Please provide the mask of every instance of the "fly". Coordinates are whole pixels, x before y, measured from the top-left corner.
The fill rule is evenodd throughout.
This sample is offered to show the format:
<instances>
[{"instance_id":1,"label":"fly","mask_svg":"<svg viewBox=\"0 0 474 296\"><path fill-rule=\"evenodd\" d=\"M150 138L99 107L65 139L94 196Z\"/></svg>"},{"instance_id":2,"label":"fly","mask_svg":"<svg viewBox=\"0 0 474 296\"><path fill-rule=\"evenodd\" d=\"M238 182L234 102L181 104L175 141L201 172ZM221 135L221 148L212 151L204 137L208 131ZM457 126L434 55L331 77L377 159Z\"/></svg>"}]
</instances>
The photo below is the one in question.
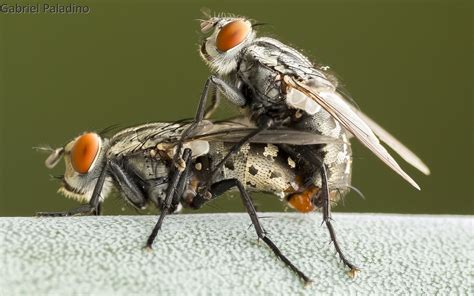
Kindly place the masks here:
<instances>
[{"instance_id":1,"label":"fly","mask_svg":"<svg viewBox=\"0 0 474 296\"><path fill-rule=\"evenodd\" d=\"M302 208L322 208L323 220L327 227L338 254L345 265L350 269L349 274L353 276L359 269L345 257L337 243L335 234L331 221L331 202L336 202L350 190L352 155L349 139L354 136L395 172L416 188L421 188L398 164L380 142L384 142L410 164L428 176L429 168L411 151L351 103L339 86L336 78L328 71L328 67L313 64L309 59L295 49L271 38L265 37L257 37L254 28L257 24L244 17L219 16L200 21L201 31L209 34L200 45L200 55L209 66L213 73L206 82L197 113L195 124L208 117L217 108L221 94L234 104L244 109L248 119L257 126L256 130L235 144L234 151L265 130L276 127L284 127L339 139L335 142L309 146L296 146L285 143L279 144L278 148L288 154L306 169L301 177L305 190L293 200ZM209 91L212 95L212 106L205 112L206 101Z\"/></svg>"},{"instance_id":2,"label":"fly","mask_svg":"<svg viewBox=\"0 0 474 296\"><path fill-rule=\"evenodd\" d=\"M260 133L234 153L226 161L225 165L219 168L217 174L211 174L216 167L231 151L238 140L257 130L253 127L242 123L202 121L197 127L188 122L164 123L153 123L141 125L123 130L108 138L94 132L83 133L62 147L56 149L46 148L51 153L45 162L46 167L54 168L63 157L65 164L65 171L59 192L84 204L79 207L68 211L58 212L39 212L37 216L99 215L104 201L114 187L119 191L126 202L135 208L143 210L151 205L160 209L160 220L148 239L146 247L150 248L166 214L178 211L181 206L197 209L207 202L220 196L228 190L238 190L259 238L265 242L281 260L308 283L310 279L286 258L264 232L248 192L258 191L271 193L287 200L292 207L298 208L306 202L298 197L295 202L294 196L304 195L304 187L300 176L306 168L276 145L284 143L292 145L311 145L329 143L339 140L330 137L285 129L270 129ZM182 146L181 158L184 162L182 167L176 167L173 158L179 148ZM202 194L200 189L204 184L210 184L209 190ZM192 125L194 133L185 134ZM306 206L312 203L307 201Z\"/></svg>"}]
</instances>

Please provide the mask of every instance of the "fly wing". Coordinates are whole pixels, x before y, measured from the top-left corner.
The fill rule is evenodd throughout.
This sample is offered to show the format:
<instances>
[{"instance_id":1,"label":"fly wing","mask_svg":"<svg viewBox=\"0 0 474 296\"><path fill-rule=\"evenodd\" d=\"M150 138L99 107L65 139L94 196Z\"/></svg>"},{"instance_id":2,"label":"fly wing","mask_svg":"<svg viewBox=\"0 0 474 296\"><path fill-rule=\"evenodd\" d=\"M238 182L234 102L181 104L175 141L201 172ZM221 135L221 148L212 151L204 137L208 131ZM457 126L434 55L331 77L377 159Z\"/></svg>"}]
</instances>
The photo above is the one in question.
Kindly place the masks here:
<instances>
[{"instance_id":1,"label":"fly wing","mask_svg":"<svg viewBox=\"0 0 474 296\"><path fill-rule=\"evenodd\" d=\"M286 75L283 79L287 86L291 89L295 90L305 96L312 99L329 113L337 120L351 133L357 138L377 156L385 163L413 186L419 190L420 188L416 182L401 168L395 160L381 144L372 130L364 120L346 100L342 96L342 95L331 89L324 89L316 90L311 86L290 76Z\"/></svg>"},{"instance_id":2,"label":"fly wing","mask_svg":"<svg viewBox=\"0 0 474 296\"><path fill-rule=\"evenodd\" d=\"M187 121L179 121L173 123L159 122L146 124L126 129L116 134L110 141L111 148L109 149L108 154L118 156L130 154L140 150L157 147L160 143L163 149L173 149L181 138L183 132L189 128L191 123ZM198 124L191 134L184 139L184 146L193 149L193 156L205 154L209 146L207 142L214 141L237 142L250 133L257 129L248 121L237 119L239 121L234 121L213 122L205 120ZM250 142L257 143L265 143L303 145L324 144L340 140L329 137L307 132L288 129L265 130L251 139Z\"/></svg>"},{"instance_id":3,"label":"fly wing","mask_svg":"<svg viewBox=\"0 0 474 296\"><path fill-rule=\"evenodd\" d=\"M345 100L349 102L354 112L358 114L361 119L370 127L373 132L380 140L386 144L401 157L408 163L426 175L431 174L430 170L426 164L412 151L402 143L368 116L361 111L354 100L349 96L344 88L340 86L337 87L337 92L343 96Z\"/></svg>"},{"instance_id":4,"label":"fly wing","mask_svg":"<svg viewBox=\"0 0 474 296\"><path fill-rule=\"evenodd\" d=\"M364 120L367 124L378 137L381 141L385 143L397 153L397 154L414 167L416 168L426 175L430 175L430 170L426 164L408 148L400 142L393 136L365 114L359 110L353 109L358 114L360 118Z\"/></svg>"},{"instance_id":5,"label":"fly wing","mask_svg":"<svg viewBox=\"0 0 474 296\"><path fill-rule=\"evenodd\" d=\"M204 121L198 128L196 132L188 138L189 141L198 140L232 142L237 142L249 134L255 131L256 127L249 126L245 123L237 122L220 122L214 124L208 121ZM341 140L330 137L309 132L290 129L272 129L263 131L251 138L249 142L254 143L290 144L293 145L306 145L325 144Z\"/></svg>"},{"instance_id":6,"label":"fly wing","mask_svg":"<svg viewBox=\"0 0 474 296\"><path fill-rule=\"evenodd\" d=\"M413 179L405 173L389 153L380 143L376 134L406 160L424 173L430 172L428 168L408 149L387 132L353 106L347 102L343 95L338 92L338 83L336 77L327 67L315 66L304 56L296 50L274 39L265 37L256 39L253 46L248 49L255 61L277 72L277 77L282 77L287 86L286 102L289 106L303 110L310 114L314 114L322 107L344 126L351 133L391 168L416 188L420 188Z\"/></svg>"},{"instance_id":7,"label":"fly wing","mask_svg":"<svg viewBox=\"0 0 474 296\"><path fill-rule=\"evenodd\" d=\"M183 131L187 126L187 122L178 122L171 123L163 122L149 123L125 129L113 136L110 140L110 144L111 148L108 150L108 154L117 156L126 155L140 150L154 147L160 143L172 143L177 141L180 137Z\"/></svg>"},{"instance_id":8,"label":"fly wing","mask_svg":"<svg viewBox=\"0 0 474 296\"><path fill-rule=\"evenodd\" d=\"M263 131L250 139L249 143L263 143L280 144L303 145L325 144L337 141L339 141L339 139L307 132L288 129L276 129L270 130ZM209 141L237 142L249 134L255 131L257 129L247 128L242 128L238 129L228 129L210 133L198 135L190 138L190 140L195 140L197 139Z\"/></svg>"},{"instance_id":9,"label":"fly wing","mask_svg":"<svg viewBox=\"0 0 474 296\"><path fill-rule=\"evenodd\" d=\"M351 101L351 105L355 113L357 113L366 123L372 130L375 135L379 138L379 140L385 143L394 151L407 162L420 171L426 175L430 175L430 170L428 166L412 151L392 135L373 120L361 111ZM346 94L342 94L345 98L346 98Z\"/></svg>"}]
</instances>

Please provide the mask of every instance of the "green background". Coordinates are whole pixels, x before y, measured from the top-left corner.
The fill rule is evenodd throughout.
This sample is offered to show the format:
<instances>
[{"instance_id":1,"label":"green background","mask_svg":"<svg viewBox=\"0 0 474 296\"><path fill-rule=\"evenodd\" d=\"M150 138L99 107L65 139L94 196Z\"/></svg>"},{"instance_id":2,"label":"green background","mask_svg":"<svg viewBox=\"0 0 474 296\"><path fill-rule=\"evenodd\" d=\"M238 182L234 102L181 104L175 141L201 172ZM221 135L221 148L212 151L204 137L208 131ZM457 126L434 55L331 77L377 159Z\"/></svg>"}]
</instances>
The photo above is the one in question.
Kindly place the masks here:
<instances>
[{"instance_id":1,"label":"green background","mask_svg":"<svg viewBox=\"0 0 474 296\"><path fill-rule=\"evenodd\" d=\"M367 212L472 214L473 150L472 116L473 84L472 4L467 1L281 1L190 1L100 1L75 3L88 5L92 11L86 15L54 15L50 14L22 15L0 15L0 216L32 216L36 211L65 210L78 204L55 193L59 183L50 180L49 174L62 175L62 165L49 172L43 165L46 155L34 151L32 147L41 144L60 146L85 130L99 130L113 124L125 126L152 121L170 121L193 116L202 87L209 71L198 55L200 9L206 7L215 12L230 12L246 16L269 24L258 28L260 36L271 36L300 49L313 60L329 65L343 78L343 83L363 110L410 147L430 166L433 175L426 177L400 160L401 164L422 187L421 193L412 188L358 143L354 144L354 173L353 184L366 195L365 201L352 192L335 211ZM241 211L240 198L228 196L205 207L201 211ZM257 195L260 211L285 210L285 205L272 195ZM117 196L105 202L105 214L133 213ZM234 114L235 109L227 104L217 114L220 118Z\"/></svg>"}]
</instances>

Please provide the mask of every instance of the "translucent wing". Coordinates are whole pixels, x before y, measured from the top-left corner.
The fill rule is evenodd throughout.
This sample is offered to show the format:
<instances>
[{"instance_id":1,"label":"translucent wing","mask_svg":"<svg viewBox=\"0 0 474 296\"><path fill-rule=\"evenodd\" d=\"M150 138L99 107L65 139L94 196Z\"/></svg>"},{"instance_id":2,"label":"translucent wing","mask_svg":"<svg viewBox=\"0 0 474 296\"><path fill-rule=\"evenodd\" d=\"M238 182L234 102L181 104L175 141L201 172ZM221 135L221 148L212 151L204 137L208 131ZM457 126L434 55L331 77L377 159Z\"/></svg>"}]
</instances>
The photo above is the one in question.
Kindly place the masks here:
<instances>
[{"instance_id":1,"label":"translucent wing","mask_svg":"<svg viewBox=\"0 0 474 296\"><path fill-rule=\"evenodd\" d=\"M351 133L391 168L416 188L420 188L413 179L405 173L389 153L380 143L375 133L402 157L408 162L425 173L429 173L427 166L412 152L382 128L352 105L346 101L343 95L337 92L338 82L334 75L325 67L315 67L309 60L296 50L272 38L258 38L251 50L252 54L259 63L278 72L289 87L286 102L289 106L304 110L309 114L314 114L322 107L344 126Z\"/></svg>"},{"instance_id":2,"label":"translucent wing","mask_svg":"<svg viewBox=\"0 0 474 296\"><path fill-rule=\"evenodd\" d=\"M420 171L426 175L428 175L431 173L429 168L418 156L402 143L399 141L392 135L373 120L361 111L351 102L353 109L366 123L372 130L375 135L379 138L379 140L385 143L394 151L407 162ZM345 99L347 97L343 94Z\"/></svg>"},{"instance_id":3,"label":"translucent wing","mask_svg":"<svg viewBox=\"0 0 474 296\"><path fill-rule=\"evenodd\" d=\"M385 143L397 153L397 154L414 167L416 168L426 175L430 175L430 170L426 164L409 149L388 132L362 112L360 110L354 109L354 110L367 124L378 137L381 141Z\"/></svg>"},{"instance_id":4,"label":"translucent wing","mask_svg":"<svg viewBox=\"0 0 474 296\"><path fill-rule=\"evenodd\" d=\"M401 168L395 160L380 143L379 140L368 125L348 102L340 94L333 90L327 89L317 90L313 87L290 76L286 75L282 78L287 86L299 92L312 99L329 113L337 120L351 133L358 139L385 163L413 186L419 190L420 188L416 182Z\"/></svg>"},{"instance_id":5,"label":"translucent wing","mask_svg":"<svg viewBox=\"0 0 474 296\"><path fill-rule=\"evenodd\" d=\"M250 133L256 130L256 128L248 125L247 123L231 122L220 122L212 123L209 121L204 121L198 128L195 133L188 138L189 141L198 140L232 142L237 142ZM325 144L341 140L330 137L321 135L310 132L288 129L271 129L263 131L252 138L248 142L255 143L290 144L293 145L304 145Z\"/></svg>"},{"instance_id":6,"label":"translucent wing","mask_svg":"<svg viewBox=\"0 0 474 296\"><path fill-rule=\"evenodd\" d=\"M110 155L114 154L115 156L126 155L144 149L153 148L160 144L165 148L173 149L180 139L183 133L191 124L188 120L171 123L162 122L150 123L126 129L116 134L110 141L111 147L108 152ZM205 151L209 141L237 142L250 133L255 131L255 127L251 125L248 121L240 120L237 122L218 122L214 123L210 121L205 120L196 127L193 133L183 140L185 145L189 145L197 151ZM278 129L276 130L268 130L257 135L250 140L251 143L271 143L278 144L282 143L296 145L304 145L321 144L339 141L338 139L307 132L287 129Z\"/></svg>"},{"instance_id":7,"label":"translucent wing","mask_svg":"<svg viewBox=\"0 0 474 296\"><path fill-rule=\"evenodd\" d=\"M108 151L109 156L113 154L116 156L125 155L144 149L155 147L160 143L173 143L177 142L188 123L186 122L176 122L172 123L162 122L158 122L154 123L150 123L128 128L121 131L113 136L110 140L110 148Z\"/></svg>"}]
</instances>

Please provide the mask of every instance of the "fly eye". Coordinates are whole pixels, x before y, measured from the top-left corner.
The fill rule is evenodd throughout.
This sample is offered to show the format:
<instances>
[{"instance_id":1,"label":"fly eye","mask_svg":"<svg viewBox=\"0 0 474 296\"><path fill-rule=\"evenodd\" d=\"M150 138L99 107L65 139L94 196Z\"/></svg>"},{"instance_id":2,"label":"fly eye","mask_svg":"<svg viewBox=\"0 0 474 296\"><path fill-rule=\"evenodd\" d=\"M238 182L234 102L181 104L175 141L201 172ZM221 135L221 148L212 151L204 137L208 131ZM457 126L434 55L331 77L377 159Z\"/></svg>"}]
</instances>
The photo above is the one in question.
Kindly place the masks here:
<instances>
[{"instance_id":1,"label":"fly eye","mask_svg":"<svg viewBox=\"0 0 474 296\"><path fill-rule=\"evenodd\" d=\"M87 173L91 167L99 151L100 147L100 139L98 135L94 133L88 133L79 137L76 141L71 151L71 162L73 167L75 171L81 174Z\"/></svg>"},{"instance_id":2,"label":"fly eye","mask_svg":"<svg viewBox=\"0 0 474 296\"><path fill-rule=\"evenodd\" d=\"M251 27L249 23L242 20L237 20L229 23L224 26L220 31L217 36L216 41L216 46L219 51L225 52L233 48L243 42L244 40L251 31Z\"/></svg>"}]
</instances>

